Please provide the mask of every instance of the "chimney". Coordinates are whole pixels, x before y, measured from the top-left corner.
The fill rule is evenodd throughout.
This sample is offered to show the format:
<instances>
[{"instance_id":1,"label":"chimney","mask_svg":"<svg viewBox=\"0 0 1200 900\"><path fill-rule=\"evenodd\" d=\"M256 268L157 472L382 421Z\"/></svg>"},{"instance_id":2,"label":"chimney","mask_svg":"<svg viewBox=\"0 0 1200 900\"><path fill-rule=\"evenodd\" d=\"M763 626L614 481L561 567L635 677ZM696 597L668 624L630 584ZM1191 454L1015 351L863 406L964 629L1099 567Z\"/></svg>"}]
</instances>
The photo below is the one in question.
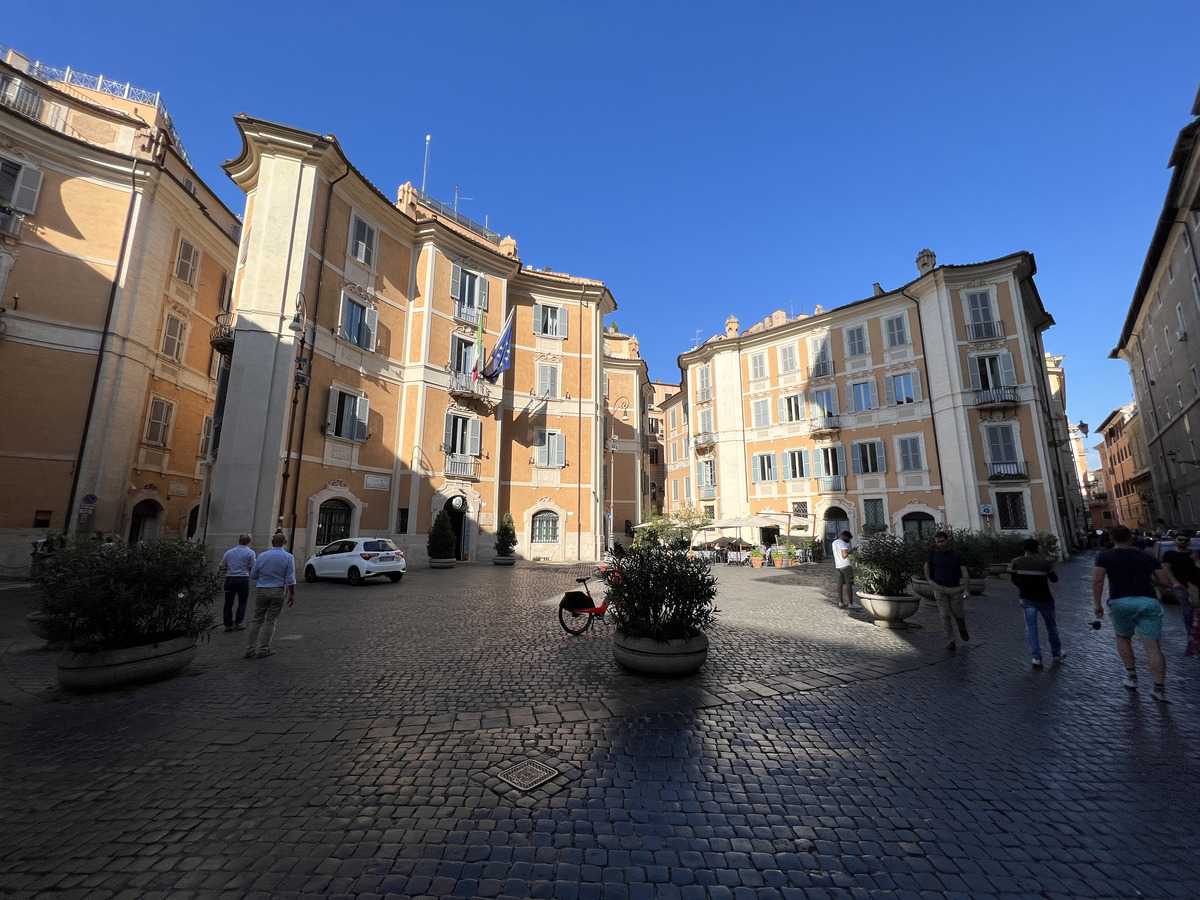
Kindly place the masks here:
<instances>
[{"instance_id":1,"label":"chimney","mask_svg":"<svg viewBox=\"0 0 1200 900\"><path fill-rule=\"evenodd\" d=\"M738 336L739 322L737 318L731 315L725 322L725 332L727 338L735 338Z\"/></svg>"},{"instance_id":2,"label":"chimney","mask_svg":"<svg viewBox=\"0 0 1200 900\"><path fill-rule=\"evenodd\" d=\"M916 258L916 264L921 275L927 274L936 267L936 256L930 249L926 248L920 251Z\"/></svg>"},{"instance_id":3,"label":"chimney","mask_svg":"<svg viewBox=\"0 0 1200 900\"><path fill-rule=\"evenodd\" d=\"M877 282L873 284L873 296L876 297L882 296L885 292L879 283Z\"/></svg>"}]
</instances>

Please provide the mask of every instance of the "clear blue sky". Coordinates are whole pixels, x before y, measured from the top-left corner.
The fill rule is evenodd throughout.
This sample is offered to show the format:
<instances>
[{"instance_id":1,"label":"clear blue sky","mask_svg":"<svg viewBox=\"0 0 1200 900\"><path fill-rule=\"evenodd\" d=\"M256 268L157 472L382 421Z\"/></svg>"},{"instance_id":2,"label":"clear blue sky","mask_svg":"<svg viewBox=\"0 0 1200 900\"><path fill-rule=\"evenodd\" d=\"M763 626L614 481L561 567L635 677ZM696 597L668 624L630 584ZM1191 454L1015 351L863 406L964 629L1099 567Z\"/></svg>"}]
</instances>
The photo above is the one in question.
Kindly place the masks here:
<instances>
[{"instance_id":1,"label":"clear blue sky","mask_svg":"<svg viewBox=\"0 0 1200 900\"><path fill-rule=\"evenodd\" d=\"M449 203L461 185L460 211L517 240L524 263L604 280L618 299L617 324L638 336L653 379L678 380L677 355L736 315L745 327L779 308L792 312L839 306L913 279L917 251L929 246L943 263L968 263L1026 249L1036 254L1040 294L1058 324L1046 334L1046 349L1066 356L1069 416L1094 425L1133 396L1124 364L1106 357L1117 341L1169 180L1168 156L1200 84L1200 4L1196 0L1052 2L668 3L324 3L88 4L8 4L0 42L43 61L161 91L198 173L239 213L242 197L218 166L241 147L230 116L240 112L336 136L358 168L390 197L403 181L421 182L426 133L433 134L427 191Z\"/></svg>"}]
</instances>

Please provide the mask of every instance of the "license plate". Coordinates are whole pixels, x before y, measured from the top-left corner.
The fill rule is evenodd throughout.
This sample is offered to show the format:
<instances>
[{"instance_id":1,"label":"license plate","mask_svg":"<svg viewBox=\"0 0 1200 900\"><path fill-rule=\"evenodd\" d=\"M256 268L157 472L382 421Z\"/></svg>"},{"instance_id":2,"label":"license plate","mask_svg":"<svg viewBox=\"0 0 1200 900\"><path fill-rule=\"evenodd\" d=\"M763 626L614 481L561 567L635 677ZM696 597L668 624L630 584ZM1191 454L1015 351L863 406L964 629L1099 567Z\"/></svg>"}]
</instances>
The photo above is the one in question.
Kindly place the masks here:
<instances>
[{"instance_id":1,"label":"license plate","mask_svg":"<svg viewBox=\"0 0 1200 900\"><path fill-rule=\"evenodd\" d=\"M376 562L394 562L397 558L393 555L381 555L376 558Z\"/></svg>"}]
</instances>

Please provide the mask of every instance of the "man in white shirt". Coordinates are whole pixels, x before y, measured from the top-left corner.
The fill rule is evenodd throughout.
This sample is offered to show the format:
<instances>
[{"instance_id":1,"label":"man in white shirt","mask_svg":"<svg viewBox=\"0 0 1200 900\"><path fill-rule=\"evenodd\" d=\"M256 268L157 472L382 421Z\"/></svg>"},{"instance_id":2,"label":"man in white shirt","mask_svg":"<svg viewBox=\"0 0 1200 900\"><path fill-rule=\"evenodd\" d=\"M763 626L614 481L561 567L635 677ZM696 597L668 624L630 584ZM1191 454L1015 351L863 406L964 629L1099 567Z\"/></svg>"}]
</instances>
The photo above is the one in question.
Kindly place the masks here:
<instances>
[{"instance_id":1,"label":"man in white shirt","mask_svg":"<svg viewBox=\"0 0 1200 900\"><path fill-rule=\"evenodd\" d=\"M837 540L832 543L832 549L837 575L838 609L862 609L855 599L853 590L854 572L850 557L852 534L848 531L843 531ZM846 596L843 600L843 589L845 589Z\"/></svg>"},{"instance_id":2,"label":"man in white shirt","mask_svg":"<svg viewBox=\"0 0 1200 900\"><path fill-rule=\"evenodd\" d=\"M240 535L238 544L224 553L220 566L225 574L225 597L223 615L224 630L228 632L244 630L243 621L246 613L250 583L250 572L256 560L256 554L250 547L253 538L248 532ZM237 602L235 618L234 609L235 598Z\"/></svg>"}]
</instances>

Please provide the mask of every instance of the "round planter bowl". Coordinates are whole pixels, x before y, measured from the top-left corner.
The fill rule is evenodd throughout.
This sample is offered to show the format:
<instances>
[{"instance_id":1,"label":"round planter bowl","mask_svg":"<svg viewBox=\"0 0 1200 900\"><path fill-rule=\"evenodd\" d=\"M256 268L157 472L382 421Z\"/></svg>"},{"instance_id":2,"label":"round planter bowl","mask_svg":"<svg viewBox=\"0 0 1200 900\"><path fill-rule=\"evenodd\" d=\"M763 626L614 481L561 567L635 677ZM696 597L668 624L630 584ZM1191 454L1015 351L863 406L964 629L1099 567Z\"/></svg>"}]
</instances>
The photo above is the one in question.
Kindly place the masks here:
<instances>
[{"instance_id":1,"label":"round planter bowl","mask_svg":"<svg viewBox=\"0 0 1200 900\"><path fill-rule=\"evenodd\" d=\"M989 576L1001 577L1009 573L1009 563L993 563L988 566L989 572Z\"/></svg>"},{"instance_id":2,"label":"round planter bowl","mask_svg":"<svg viewBox=\"0 0 1200 900\"><path fill-rule=\"evenodd\" d=\"M32 634L39 639L50 644L56 644L65 641L68 636L66 631L55 631L51 625L51 618L42 612L31 612L26 615L26 622Z\"/></svg>"},{"instance_id":3,"label":"round planter bowl","mask_svg":"<svg viewBox=\"0 0 1200 900\"><path fill-rule=\"evenodd\" d=\"M913 578L911 582L911 589L921 598L932 601L935 599L933 588L929 582L922 578Z\"/></svg>"},{"instance_id":4,"label":"round planter bowl","mask_svg":"<svg viewBox=\"0 0 1200 900\"><path fill-rule=\"evenodd\" d=\"M986 581L982 578L970 578L968 585L968 592L972 595L980 595L984 594L986 587Z\"/></svg>"},{"instance_id":5,"label":"round planter bowl","mask_svg":"<svg viewBox=\"0 0 1200 900\"><path fill-rule=\"evenodd\" d=\"M614 632L613 645L614 658L622 667L638 673L660 677L678 677L696 672L706 661L709 643L706 635L701 634L694 638L659 641L648 638L634 638L619 629Z\"/></svg>"},{"instance_id":6,"label":"round planter bowl","mask_svg":"<svg viewBox=\"0 0 1200 900\"><path fill-rule=\"evenodd\" d=\"M58 662L58 681L61 686L72 691L97 691L161 680L177 673L187 666L197 654L196 637L184 636L151 645L145 645L117 650L90 652L65 651Z\"/></svg>"},{"instance_id":7,"label":"round planter bowl","mask_svg":"<svg viewBox=\"0 0 1200 900\"><path fill-rule=\"evenodd\" d=\"M873 616L876 625L895 629L908 627L903 622L918 611L921 598L910 595L888 596L858 592L857 594L866 610Z\"/></svg>"},{"instance_id":8,"label":"round planter bowl","mask_svg":"<svg viewBox=\"0 0 1200 900\"><path fill-rule=\"evenodd\" d=\"M493 556L492 561L493 565L505 566L513 566L516 560L516 556Z\"/></svg>"},{"instance_id":9,"label":"round planter bowl","mask_svg":"<svg viewBox=\"0 0 1200 900\"><path fill-rule=\"evenodd\" d=\"M429 567L436 569L447 569L455 567L457 560L453 558L440 559L438 558L431 558L429 561Z\"/></svg>"}]
</instances>

